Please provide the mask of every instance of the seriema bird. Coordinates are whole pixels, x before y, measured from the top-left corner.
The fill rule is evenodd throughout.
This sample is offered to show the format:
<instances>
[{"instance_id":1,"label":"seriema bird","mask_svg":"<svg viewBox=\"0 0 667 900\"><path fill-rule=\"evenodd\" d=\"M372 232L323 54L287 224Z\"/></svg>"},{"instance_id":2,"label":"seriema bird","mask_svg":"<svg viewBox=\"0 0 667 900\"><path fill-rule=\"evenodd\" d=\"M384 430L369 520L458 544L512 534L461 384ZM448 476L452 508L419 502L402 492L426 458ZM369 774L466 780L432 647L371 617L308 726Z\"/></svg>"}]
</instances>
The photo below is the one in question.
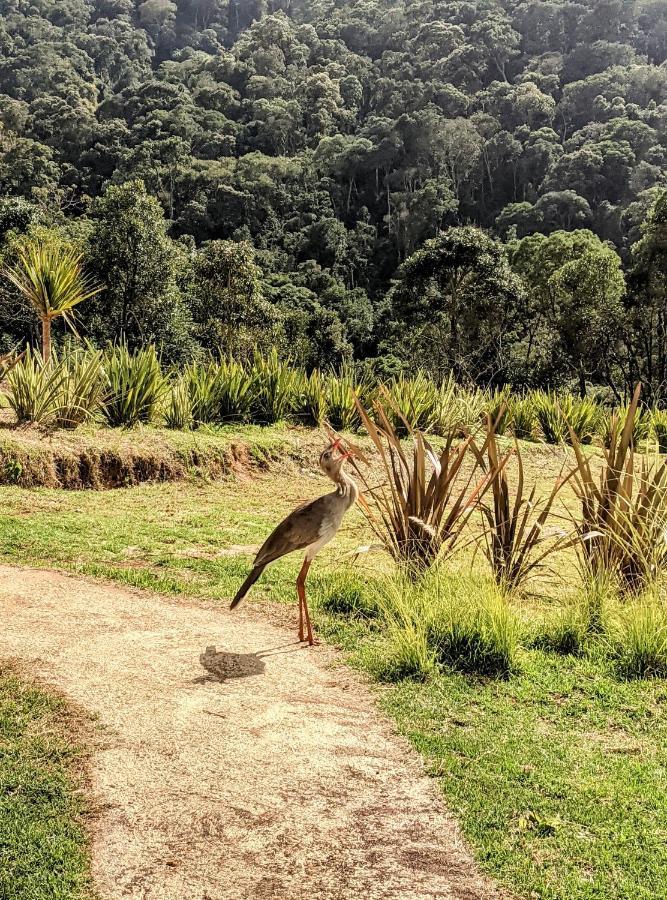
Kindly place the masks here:
<instances>
[{"instance_id":1,"label":"seriema bird","mask_svg":"<svg viewBox=\"0 0 667 900\"><path fill-rule=\"evenodd\" d=\"M355 503L359 495L356 483L342 470L343 464L354 453L341 450L341 440L337 439L330 444L320 456L319 463L325 474L337 485L335 490L295 510L277 526L260 549L254 561L253 568L231 603L230 609L234 609L245 596L267 566L283 556L298 550L306 550L304 561L296 582L299 605L299 641L306 640L311 647L315 642L306 598L305 583L309 568L315 556L338 532L345 514Z\"/></svg>"}]
</instances>

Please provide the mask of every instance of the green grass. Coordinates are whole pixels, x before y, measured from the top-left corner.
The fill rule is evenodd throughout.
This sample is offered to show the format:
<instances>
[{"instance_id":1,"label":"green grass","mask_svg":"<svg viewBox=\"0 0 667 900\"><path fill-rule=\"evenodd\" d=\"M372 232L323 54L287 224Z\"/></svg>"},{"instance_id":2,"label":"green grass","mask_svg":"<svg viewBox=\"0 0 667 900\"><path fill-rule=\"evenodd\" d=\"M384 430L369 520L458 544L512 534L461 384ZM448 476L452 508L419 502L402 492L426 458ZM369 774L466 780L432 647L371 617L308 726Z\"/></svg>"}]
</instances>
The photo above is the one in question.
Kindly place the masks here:
<instances>
[{"instance_id":1,"label":"green grass","mask_svg":"<svg viewBox=\"0 0 667 900\"><path fill-rule=\"evenodd\" d=\"M525 654L522 673L509 680L480 682L457 675L441 675L424 684L405 681L381 693L381 704L423 755L484 867L524 897L600 900L667 897L667 718L664 711L667 689L663 682L620 682L592 661L533 652Z\"/></svg>"},{"instance_id":2,"label":"green grass","mask_svg":"<svg viewBox=\"0 0 667 900\"><path fill-rule=\"evenodd\" d=\"M200 481L142 485L129 490L67 492L55 489L0 488L0 557L6 561L20 561L40 566L54 566L90 575L108 577L127 584L172 593L217 600L229 598L248 571L254 545L260 544L282 514L286 514L299 499L305 500L328 488L324 479L312 483L288 479L284 491L276 490L276 477L264 476L252 482L252 490L233 481L210 483ZM257 596L292 596L300 559L294 557L270 567L253 593ZM351 519L336 547L353 548L359 519ZM230 554L229 547L242 548Z\"/></svg>"},{"instance_id":3,"label":"green grass","mask_svg":"<svg viewBox=\"0 0 667 900\"><path fill-rule=\"evenodd\" d=\"M457 674L439 665L422 681L406 680L379 689L379 701L424 757L483 867L520 896L556 900L629 900L667 896L667 685L662 680L624 680L613 659L603 654L562 655L527 646L525 639L510 678L494 678ZM56 566L151 589L226 602L247 572L253 546L260 543L279 518L295 505L327 489L326 481L288 472L264 474L251 482L181 482L96 493L0 488L0 558L8 562ZM319 633L346 648L352 663L372 673L384 634L373 590L379 557L367 558L354 570L347 554L368 539L358 512L348 518L339 537L315 562L309 582ZM267 597L292 603L296 628L294 582L301 560L296 554L268 570L253 591L253 600ZM542 471L547 454L537 450L535 468ZM535 601L547 609L551 601L543 597Z\"/></svg>"},{"instance_id":4,"label":"green grass","mask_svg":"<svg viewBox=\"0 0 667 900\"><path fill-rule=\"evenodd\" d=\"M27 683L11 670L0 667L0 899L5 900L80 900L91 897L88 864L88 840L83 824L84 809L79 789L80 752L72 746L68 725L71 721L63 700Z\"/></svg>"}]
</instances>

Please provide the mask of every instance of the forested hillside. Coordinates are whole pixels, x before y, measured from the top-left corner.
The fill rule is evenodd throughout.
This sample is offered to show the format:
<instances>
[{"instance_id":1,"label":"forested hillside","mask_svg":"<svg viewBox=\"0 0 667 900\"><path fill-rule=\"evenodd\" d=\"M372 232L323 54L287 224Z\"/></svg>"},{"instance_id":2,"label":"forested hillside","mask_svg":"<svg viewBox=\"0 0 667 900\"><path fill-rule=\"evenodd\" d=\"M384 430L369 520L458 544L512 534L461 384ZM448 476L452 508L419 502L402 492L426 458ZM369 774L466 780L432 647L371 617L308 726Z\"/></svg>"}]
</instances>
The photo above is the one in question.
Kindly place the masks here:
<instances>
[{"instance_id":1,"label":"forested hillside","mask_svg":"<svg viewBox=\"0 0 667 900\"><path fill-rule=\"evenodd\" d=\"M667 0L474 0L32 0L0 2L0 226L9 263L23 232L73 241L83 249L89 271L107 290L79 308L79 332L93 340L157 341L168 359L178 361L204 349L242 351L253 343L275 343L310 367L366 359L381 372L418 365L479 382L553 386L603 384L619 393L640 376L658 398L667 379L667 174ZM35 332L32 319L5 285L1 329L6 347Z\"/></svg>"}]
</instances>

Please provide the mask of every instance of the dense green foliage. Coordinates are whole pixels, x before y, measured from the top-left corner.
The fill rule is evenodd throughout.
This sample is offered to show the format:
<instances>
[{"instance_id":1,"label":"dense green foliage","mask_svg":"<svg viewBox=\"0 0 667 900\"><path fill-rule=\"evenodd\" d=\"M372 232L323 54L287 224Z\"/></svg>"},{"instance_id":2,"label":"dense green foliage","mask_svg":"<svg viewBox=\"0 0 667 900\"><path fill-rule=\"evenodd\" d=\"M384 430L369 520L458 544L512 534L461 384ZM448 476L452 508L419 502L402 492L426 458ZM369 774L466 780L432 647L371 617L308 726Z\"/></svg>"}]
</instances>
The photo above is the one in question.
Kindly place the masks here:
<instances>
[{"instance_id":1,"label":"dense green foliage","mask_svg":"<svg viewBox=\"0 0 667 900\"><path fill-rule=\"evenodd\" d=\"M661 0L504 1L484 0L144 0L5 0L0 5L0 232L9 238L2 250L10 265L16 252L11 233L53 227L84 252L90 275L108 289L78 311L82 333L94 340L157 341L170 361L190 359L199 349L273 343L309 368L362 358L389 375L420 354L422 364L484 382L547 386L604 384L620 395L640 376L660 399L667 369L664 280L667 126L667 9ZM36 336L33 318L6 287L0 301L4 345ZM515 243L536 233L555 243L518 250ZM427 292L414 304L411 273ZM539 256L554 262L548 278Z\"/></svg>"}]
</instances>

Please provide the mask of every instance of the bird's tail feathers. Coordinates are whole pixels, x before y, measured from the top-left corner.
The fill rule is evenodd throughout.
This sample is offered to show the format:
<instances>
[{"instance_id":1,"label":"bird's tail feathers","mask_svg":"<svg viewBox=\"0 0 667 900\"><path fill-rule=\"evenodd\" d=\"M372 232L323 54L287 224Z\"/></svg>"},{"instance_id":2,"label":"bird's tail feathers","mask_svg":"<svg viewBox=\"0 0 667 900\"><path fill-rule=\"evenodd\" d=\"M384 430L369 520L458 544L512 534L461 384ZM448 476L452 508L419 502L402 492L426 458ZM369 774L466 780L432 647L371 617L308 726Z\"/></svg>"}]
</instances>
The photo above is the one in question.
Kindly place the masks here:
<instances>
[{"instance_id":1,"label":"bird's tail feathers","mask_svg":"<svg viewBox=\"0 0 667 900\"><path fill-rule=\"evenodd\" d=\"M260 566L255 566L251 571L241 586L239 590L233 599L230 605L230 610L233 610L244 598L252 586L258 579L261 575L265 567L264 564Z\"/></svg>"}]
</instances>

